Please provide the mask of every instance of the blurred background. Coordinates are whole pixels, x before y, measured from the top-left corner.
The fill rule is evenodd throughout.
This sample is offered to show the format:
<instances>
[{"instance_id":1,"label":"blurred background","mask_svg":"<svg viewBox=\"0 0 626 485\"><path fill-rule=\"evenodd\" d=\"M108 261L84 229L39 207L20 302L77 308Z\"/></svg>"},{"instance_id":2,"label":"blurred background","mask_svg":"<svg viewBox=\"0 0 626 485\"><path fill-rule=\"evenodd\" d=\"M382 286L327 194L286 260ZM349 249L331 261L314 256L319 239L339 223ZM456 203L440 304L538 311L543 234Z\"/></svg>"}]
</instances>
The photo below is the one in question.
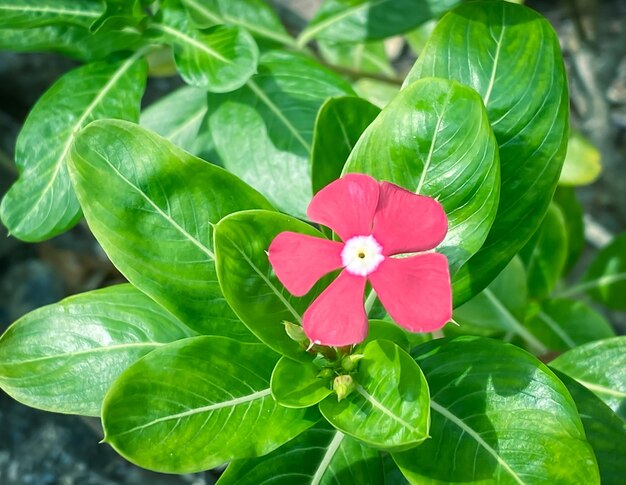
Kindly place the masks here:
<instances>
[{"instance_id":1,"label":"blurred background","mask_svg":"<svg viewBox=\"0 0 626 485\"><path fill-rule=\"evenodd\" d=\"M572 126L592 144L583 144L580 156L589 158L591 167L598 158L603 168L594 182L576 189L585 213L587 245L579 266L584 267L597 251L616 234L626 230L626 0L574 0L548 1L530 0L525 3L546 16L558 32L569 76ZM0 391L0 484L190 484L201 485L215 483L218 474L211 472L178 477L151 473L128 464L107 446L97 444L101 436L98 422L83 418L46 413L22 406ZM26 244L7 236L5 228L0 226L0 334L11 323L27 312L71 295L123 281L82 222L68 233L40 244ZM16 137L30 109L47 88L62 74L77 65L75 61L56 54L19 54L0 52L0 197L17 177L13 157ZM394 92L414 62L416 50L403 37L386 40L384 48L394 70L383 81L379 75L360 75L346 71L350 78L384 99L387 92ZM295 34L305 25L320 4L318 0L273 0L273 4L289 30ZM148 104L183 84L178 77L150 79L143 103ZM624 314L607 314L620 335L626 333Z\"/></svg>"}]
</instances>

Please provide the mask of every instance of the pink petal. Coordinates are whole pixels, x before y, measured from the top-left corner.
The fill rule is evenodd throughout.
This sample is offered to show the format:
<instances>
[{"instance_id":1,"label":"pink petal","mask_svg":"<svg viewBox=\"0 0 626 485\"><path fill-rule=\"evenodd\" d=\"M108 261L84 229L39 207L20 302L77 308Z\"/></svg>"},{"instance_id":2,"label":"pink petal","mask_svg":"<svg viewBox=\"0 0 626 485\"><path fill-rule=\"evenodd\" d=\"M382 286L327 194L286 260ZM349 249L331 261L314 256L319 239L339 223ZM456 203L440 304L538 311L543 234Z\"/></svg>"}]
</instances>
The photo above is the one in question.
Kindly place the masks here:
<instances>
[{"instance_id":1,"label":"pink petal","mask_svg":"<svg viewBox=\"0 0 626 485\"><path fill-rule=\"evenodd\" d=\"M341 346L353 344L363 341L367 334L367 316L365 312L363 299L366 281L365 277L353 275L344 270L336 280L327 287L305 312L303 318L303 327L306 334L313 342L323 345L336 346Z\"/></svg>"},{"instance_id":2,"label":"pink petal","mask_svg":"<svg viewBox=\"0 0 626 485\"><path fill-rule=\"evenodd\" d=\"M417 195L398 186L387 182L382 182L381 185L378 206L374 219L373 237L382 245L384 255L424 251L436 247L444 238L447 232L448 226L446 214L440 203L429 197Z\"/></svg>"},{"instance_id":3,"label":"pink petal","mask_svg":"<svg viewBox=\"0 0 626 485\"><path fill-rule=\"evenodd\" d=\"M369 176L361 174L348 174L326 186L314 196L308 207L307 214L311 220L329 227L344 241L354 236L370 234L379 196L379 185L377 181Z\"/></svg>"},{"instance_id":4,"label":"pink petal","mask_svg":"<svg viewBox=\"0 0 626 485\"><path fill-rule=\"evenodd\" d=\"M316 237L290 232L282 232L275 237L270 246L268 252L269 260L279 280L287 289L291 293L296 296L304 296L320 278L326 274L342 267L341 252L344 244L338 242Z\"/></svg>"},{"instance_id":5,"label":"pink petal","mask_svg":"<svg viewBox=\"0 0 626 485\"><path fill-rule=\"evenodd\" d=\"M395 322L412 332L430 332L441 328L452 318L452 294L447 257L438 253L426 253L406 258L386 258L381 264L378 269L369 275L369 279L381 302Z\"/></svg>"}]
</instances>

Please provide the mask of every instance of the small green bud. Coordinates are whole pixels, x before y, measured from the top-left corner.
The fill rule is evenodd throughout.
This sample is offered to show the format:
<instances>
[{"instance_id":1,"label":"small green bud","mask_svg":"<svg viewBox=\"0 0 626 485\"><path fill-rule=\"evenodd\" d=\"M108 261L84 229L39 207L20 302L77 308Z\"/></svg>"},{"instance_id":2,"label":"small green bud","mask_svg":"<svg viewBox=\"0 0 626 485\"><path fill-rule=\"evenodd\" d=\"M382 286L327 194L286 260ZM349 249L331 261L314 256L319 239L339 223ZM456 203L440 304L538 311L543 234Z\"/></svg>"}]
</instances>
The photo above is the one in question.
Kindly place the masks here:
<instances>
[{"instance_id":1,"label":"small green bud","mask_svg":"<svg viewBox=\"0 0 626 485\"><path fill-rule=\"evenodd\" d=\"M324 379L328 379L334 376L335 372L330 368L324 368L318 373L317 377L320 378Z\"/></svg>"},{"instance_id":2,"label":"small green bud","mask_svg":"<svg viewBox=\"0 0 626 485\"><path fill-rule=\"evenodd\" d=\"M344 357L341 362L342 367L345 371L350 372L355 369L359 361L363 358L364 354L352 354Z\"/></svg>"},{"instance_id":3,"label":"small green bud","mask_svg":"<svg viewBox=\"0 0 626 485\"><path fill-rule=\"evenodd\" d=\"M340 401L347 397L350 393L354 391L355 385L353 378L349 375L340 375L335 378L333 382L333 389L337 395L338 401Z\"/></svg>"},{"instance_id":4,"label":"small green bud","mask_svg":"<svg viewBox=\"0 0 626 485\"><path fill-rule=\"evenodd\" d=\"M299 343L308 344L309 339L304 332L302 327L293 323L287 321L283 321L283 325L285 326L285 330L288 336L293 340Z\"/></svg>"}]
</instances>

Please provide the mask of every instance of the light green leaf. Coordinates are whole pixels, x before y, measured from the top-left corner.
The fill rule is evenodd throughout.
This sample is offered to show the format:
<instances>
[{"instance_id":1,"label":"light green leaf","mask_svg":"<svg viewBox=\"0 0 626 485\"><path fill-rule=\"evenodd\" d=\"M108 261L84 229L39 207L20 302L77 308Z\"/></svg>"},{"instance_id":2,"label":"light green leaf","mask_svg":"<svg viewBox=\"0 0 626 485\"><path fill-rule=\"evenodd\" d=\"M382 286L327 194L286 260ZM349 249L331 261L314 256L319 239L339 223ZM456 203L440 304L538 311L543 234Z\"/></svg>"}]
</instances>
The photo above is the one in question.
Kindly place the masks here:
<instances>
[{"instance_id":1,"label":"light green leaf","mask_svg":"<svg viewBox=\"0 0 626 485\"><path fill-rule=\"evenodd\" d=\"M313 192L317 192L334 180L340 177L344 164L357 141L363 132L376 117L380 113L380 109L362 98L345 96L347 97L329 98L320 109L315 122L311 155Z\"/></svg>"},{"instance_id":2,"label":"light green leaf","mask_svg":"<svg viewBox=\"0 0 626 485\"><path fill-rule=\"evenodd\" d=\"M16 149L16 164L21 176L5 195L0 208L0 217L11 233L20 239L31 242L44 240L63 232L77 223L80 218L80 208L68 177L66 164L72 143L77 132L92 120L105 117L137 120L139 116L139 104L145 85L146 63L136 55L120 62L101 62L85 65L69 72L59 79L38 101L28 117L18 137Z\"/></svg>"},{"instance_id":3,"label":"light green leaf","mask_svg":"<svg viewBox=\"0 0 626 485\"><path fill-rule=\"evenodd\" d=\"M573 268L584 250L585 244L583 213L582 207L577 199L576 194L573 188L559 186L556 190L553 203L554 202L562 212L567 236L567 256L562 275L568 274Z\"/></svg>"},{"instance_id":4,"label":"light green leaf","mask_svg":"<svg viewBox=\"0 0 626 485\"><path fill-rule=\"evenodd\" d=\"M506 2L479 1L463 4L442 18L405 82L407 86L417 79L432 76L454 79L475 89L482 96L499 148L502 184L497 216L484 246L455 277L455 302L459 304L469 299L493 280L538 228L546 212L556 186L564 157L568 132L568 107L567 82L558 39L548 21L531 9Z\"/></svg>"},{"instance_id":5,"label":"light green leaf","mask_svg":"<svg viewBox=\"0 0 626 485\"><path fill-rule=\"evenodd\" d=\"M605 318L583 302L564 299L552 299L543 301L533 315L524 324L529 330L534 335L551 350L567 350L592 341L609 338L615 335L611 326Z\"/></svg>"},{"instance_id":6,"label":"light green leaf","mask_svg":"<svg viewBox=\"0 0 626 485\"><path fill-rule=\"evenodd\" d=\"M100 0L47 0L43 2L39 0L0 0L0 28L23 29L39 27L52 24L68 24L88 28L104 13L104 2Z\"/></svg>"},{"instance_id":7,"label":"light green leaf","mask_svg":"<svg viewBox=\"0 0 626 485\"><path fill-rule=\"evenodd\" d=\"M545 218L536 233L521 250L519 254L526 268L528 283L528 293L531 298L542 298L551 293L559 281L563 272L568 254L567 245L567 236L564 216L557 205L551 203Z\"/></svg>"},{"instance_id":8,"label":"light green leaf","mask_svg":"<svg viewBox=\"0 0 626 485\"><path fill-rule=\"evenodd\" d=\"M423 79L403 89L369 126L358 141L346 164L345 171L366 173L380 180L387 180L418 194L438 198L446 211L449 225L448 234L437 250L447 255L452 274L482 246L496 213L499 189L499 174L497 145L480 97L472 90L458 83L440 79Z\"/></svg>"},{"instance_id":9,"label":"light green leaf","mask_svg":"<svg viewBox=\"0 0 626 485\"><path fill-rule=\"evenodd\" d=\"M399 87L397 85L382 81L364 78L357 80L354 84L354 89L359 96L367 100L379 108L383 108L396 96L399 91Z\"/></svg>"},{"instance_id":10,"label":"light green leaf","mask_svg":"<svg viewBox=\"0 0 626 485\"><path fill-rule=\"evenodd\" d=\"M229 24L244 28L256 37L266 39L288 45L292 45L296 42L288 33L273 9L263 0L181 0L189 13L192 23L199 28L205 28L219 24Z\"/></svg>"},{"instance_id":11,"label":"light green leaf","mask_svg":"<svg viewBox=\"0 0 626 485\"><path fill-rule=\"evenodd\" d=\"M412 484L508 484L527 485L560 483L565 484L600 484L598 471L592 447L587 443L577 409L566 388L548 368L531 355L512 345L489 339L473 337L459 337L455 339L436 339L413 350L413 354L427 377L431 393L432 418L430 432L431 438L414 450L394 454L394 459Z\"/></svg>"},{"instance_id":12,"label":"light green leaf","mask_svg":"<svg viewBox=\"0 0 626 485\"><path fill-rule=\"evenodd\" d=\"M578 408L587 439L593 448L598 463L602 485L622 485L626 474L626 450L623 445L626 441L626 424L616 416L614 412L591 392L566 375L556 371L557 375L567 387Z\"/></svg>"},{"instance_id":13,"label":"light green leaf","mask_svg":"<svg viewBox=\"0 0 626 485\"><path fill-rule=\"evenodd\" d=\"M326 424L320 424L308 430L265 457L248 460L239 460L232 462L218 481L218 485L299 485L378 485L385 484L381 457L377 451L358 442L331 428Z\"/></svg>"},{"instance_id":14,"label":"light green leaf","mask_svg":"<svg viewBox=\"0 0 626 485\"><path fill-rule=\"evenodd\" d=\"M372 73L394 78L396 74L390 62L386 52L384 42L380 41L376 41L361 43L337 43L325 41L318 41L318 47L323 57L329 64L343 68L356 73Z\"/></svg>"},{"instance_id":15,"label":"light green leaf","mask_svg":"<svg viewBox=\"0 0 626 485\"><path fill-rule=\"evenodd\" d=\"M318 377L321 369L311 362L298 362L286 357L282 357L276 365L272 374L271 381L272 396L280 405L291 408L303 408L315 405L327 396L332 393L330 379Z\"/></svg>"},{"instance_id":16,"label":"light green leaf","mask_svg":"<svg viewBox=\"0 0 626 485\"><path fill-rule=\"evenodd\" d=\"M163 40L172 46L176 65L182 78L190 85L204 88L211 92L221 93L232 91L241 87L256 71L258 59L258 49L254 40L247 31L240 28L221 25L200 31L190 27L184 11L166 9L161 23L151 23L151 28L160 33Z\"/></svg>"},{"instance_id":17,"label":"light green leaf","mask_svg":"<svg viewBox=\"0 0 626 485\"><path fill-rule=\"evenodd\" d=\"M603 400L617 415L626 421L626 336L620 336L586 344L568 351L558 357L550 363L552 367L575 379Z\"/></svg>"},{"instance_id":18,"label":"light green leaf","mask_svg":"<svg viewBox=\"0 0 626 485\"><path fill-rule=\"evenodd\" d=\"M262 196L232 175L183 151L157 135L131 123L111 120L102 120L93 123L79 134L74 144L70 159L70 174L89 226L111 260L128 280L199 333L231 336L249 341L255 340L228 307L222 296L216 277L212 239L212 226L228 213L254 207L271 208Z\"/></svg>"},{"instance_id":19,"label":"light green leaf","mask_svg":"<svg viewBox=\"0 0 626 485\"><path fill-rule=\"evenodd\" d=\"M206 93L203 89L187 86L176 90L152 104L141 114L140 123L144 127L153 131L182 148L197 155L194 151L199 130L207 110Z\"/></svg>"},{"instance_id":20,"label":"light green leaf","mask_svg":"<svg viewBox=\"0 0 626 485\"><path fill-rule=\"evenodd\" d=\"M14 323L0 338L0 387L15 399L29 406L55 412L99 416L102 401L107 390L121 372L142 356L167 343L190 336L192 332L166 311L132 286L124 284L77 295L31 312Z\"/></svg>"},{"instance_id":21,"label":"light green leaf","mask_svg":"<svg viewBox=\"0 0 626 485\"><path fill-rule=\"evenodd\" d=\"M296 297L290 294L279 281L272 269L267 256L267 251L272 241L280 232L289 231L320 237L324 236L311 226L294 218L279 213L264 211L242 211L224 218L215 226L215 248L218 279L225 298L238 316L259 339L278 352L300 361L309 361L308 357L300 345L291 339L286 333L283 322L288 321L295 324L301 324L302 314L319 294L330 279L324 277L305 297Z\"/></svg>"},{"instance_id":22,"label":"light green leaf","mask_svg":"<svg viewBox=\"0 0 626 485\"><path fill-rule=\"evenodd\" d=\"M419 444L427 438L430 419L428 385L420 369L408 354L390 341L378 340L367 344L362 352L364 356L359 363L358 373L354 376L356 389L339 403L335 394L329 396L318 405L324 417L338 430L371 446L387 450L401 450L410 448Z\"/></svg>"},{"instance_id":23,"label":"light green leaf","mask_svg":"<svg viewBox=\"0 0 626 485\"><path fill-rule=\"evenodd\" d=\"M320 417L313 408L299 410L282 407L272 399L268 381L278 356L262 344L245 344L227 338L210 336L187 339L163 347L147 355L125 371L107 393L103 407L103 424L106 442L125 458L141 467L169 473L189 473L208 469L234 459L254 457L267 454L293 438L317 422Z\"/></svg>"},{"instance_id":24,"label":"light green leaf","mask_svg":"<svg viewBox=\"0 0 626 485\"><path fill-rule=\"evenodd\" d=\"M590 184L596 180L601 173L602 167L600 162L601 156L599 150L587 139L580 133L572 130L568 140L567 151L562 171L560 175L559 185L568 186L577 186Z\"/></svg>"},{"instance_id":25,"label":"light green leaf","mask_svg":"<svg viewBox=\"0 0 626 485\"><path fill-rule=\"evenodd\" d=\"M257 74L240 90L224 95L209 95L208 129L212 135L218 153L226 168L240 177L261 192L279 209L295 216L305 218L306 208L312 197L310 154L314 124L318 110L326 98L353 94L349 85L339 77L305 56L287 52L271 52L262 57ZM247 126L245 130L239 128L243 125Z\"/></svg>"}]
</instances>

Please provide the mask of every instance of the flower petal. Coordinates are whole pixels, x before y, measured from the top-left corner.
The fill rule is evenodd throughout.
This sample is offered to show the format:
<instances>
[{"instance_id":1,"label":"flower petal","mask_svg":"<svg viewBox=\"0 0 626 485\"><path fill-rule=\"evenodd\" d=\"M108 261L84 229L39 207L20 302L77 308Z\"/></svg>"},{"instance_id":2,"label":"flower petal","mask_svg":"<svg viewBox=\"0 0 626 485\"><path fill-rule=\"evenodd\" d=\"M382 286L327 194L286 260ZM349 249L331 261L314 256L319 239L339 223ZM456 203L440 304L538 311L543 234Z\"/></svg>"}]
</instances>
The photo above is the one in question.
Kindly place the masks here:
<instances>
[{"instance_id":1,"label":"flower petal","mask_svg":"<svg viewBox=\"0 0 626 485\"><path fill-rule=\"evenodd\" d=\"M303 320L303 328L308 337L314 342L321 345L340 346L353 344L363 341L367 334L367 316L365 312L363 299L366 281L365 277L353 275L344 270L319 296L304 313Z\"/></svg>"},{"instance_id":2,"label":"flower petal","mask_svg":"<svg viewBox=\"0 0 626 485\"><path fill-rule=\"evenodd\" d=\"M426 253L406 258L386 258L381 264L378 269L369 275L369 279L381 302L395 322L412 332L428 332L436 330L444 326L452 318L452 294L447 257L438 253Z\"/></svg>"},{"instance_id":3,"label":"flower petal","mask_svg":"<svg viewBox=\"0 0 626 485\"><path fill-rule=\"evenodd\" d=\"M448 227L447 217L443 208L439 202L432 198L415 194L396 185L386 182L382 182L377 210L374 217L373 237L383 246L383 255L390 255L413 252L424 251L436 247L445 237Z\"/></svg>"},{"instance_id":4,"label":"flower petal","mask_svg":"<svg viewBox=\"0 0 626 485\"><path fill-rule=\"evenodd\" d=\"M325 239L292 232L282 232L275 237L270 246L268 252L269 260L280 282L295 296L304 296L320 278L326 274L342 267L341 252L344 244L338 242Z\"/></svg>"},{"instance_id":5,"label":"flower petal","mask_svg":"<svg viewBox=\"0 0 626 485\"><path fill-rule=\"evenodd\" d=\"M378 204L379 190L379 185L377 181L369 176L361 174L348 174L331 183L318 192L313 198L307 209L307 214L312 221L328 226L344 241L354 236L367 235L371 233L373 219Z\"/></svg>"}]
</instances>

